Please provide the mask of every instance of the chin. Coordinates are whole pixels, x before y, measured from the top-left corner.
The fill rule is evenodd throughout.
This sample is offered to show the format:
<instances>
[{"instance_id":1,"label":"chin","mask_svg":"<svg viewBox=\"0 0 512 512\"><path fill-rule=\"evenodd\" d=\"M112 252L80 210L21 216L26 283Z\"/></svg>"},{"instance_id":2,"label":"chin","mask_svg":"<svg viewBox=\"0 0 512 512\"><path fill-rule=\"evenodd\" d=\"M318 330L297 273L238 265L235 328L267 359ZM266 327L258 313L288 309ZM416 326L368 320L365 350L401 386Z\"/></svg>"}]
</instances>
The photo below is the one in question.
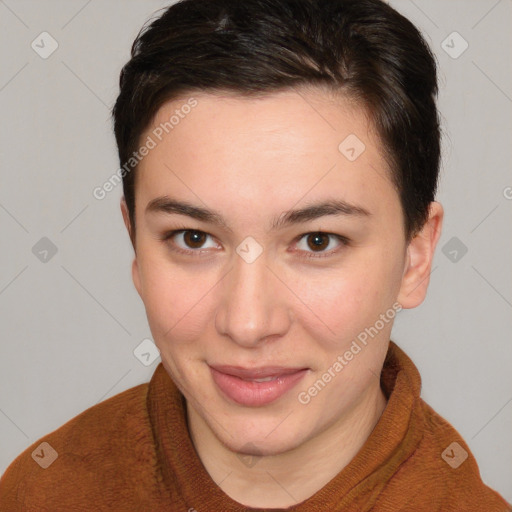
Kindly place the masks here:
<instances>
[{"instance_id":1,"label":"chin","mask_svg":"<svg viewBox=\"0 0 512 512\"><path fill-rule=\"evenodd\" d=\"M278 455L292 450L296 448L306 441L308 436L303 432L298 432L296 426L286 425L279 425L280 420L273 419L272 421L266 421L255 427L254 420L250 420L250 425L243 421L238 422L234 421L230 423L228 432L222 429L216 428L214 431L219 440L231 451L242 455L261 456L267 456Z\"/></svg>"}]
</instances>

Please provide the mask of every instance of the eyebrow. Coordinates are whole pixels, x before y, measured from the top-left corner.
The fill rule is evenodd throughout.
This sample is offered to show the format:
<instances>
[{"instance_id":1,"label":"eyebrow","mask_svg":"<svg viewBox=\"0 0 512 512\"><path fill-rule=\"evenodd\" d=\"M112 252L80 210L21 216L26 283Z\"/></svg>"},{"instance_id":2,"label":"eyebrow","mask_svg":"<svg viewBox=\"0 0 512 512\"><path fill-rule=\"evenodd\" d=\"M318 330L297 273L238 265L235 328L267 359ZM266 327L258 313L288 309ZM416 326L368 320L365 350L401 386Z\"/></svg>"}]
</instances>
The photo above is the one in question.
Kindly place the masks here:
<instances>
[{"instance_id":1,"label":"eyebrow","mask_svg":"<svg viewBox=\"0 0 512 512\"><path fill-rule=\"evenodd\" d=\"M317 203L310 204L300 209L285 211L277 218L273 219L270 230L274 231L284 227L307 222L318 219L325 216L350 216L362 218L366 218L372 215L367 209L347 202L343 200L328 200ZM204 207L196 206L186 202L173 199L168 196L161 196L150 201L145 208L146 213L171 214L177 214L187 216L200 221L220 226L231 232L232 230L220 213Z\"/></svg>"}]
</instances>

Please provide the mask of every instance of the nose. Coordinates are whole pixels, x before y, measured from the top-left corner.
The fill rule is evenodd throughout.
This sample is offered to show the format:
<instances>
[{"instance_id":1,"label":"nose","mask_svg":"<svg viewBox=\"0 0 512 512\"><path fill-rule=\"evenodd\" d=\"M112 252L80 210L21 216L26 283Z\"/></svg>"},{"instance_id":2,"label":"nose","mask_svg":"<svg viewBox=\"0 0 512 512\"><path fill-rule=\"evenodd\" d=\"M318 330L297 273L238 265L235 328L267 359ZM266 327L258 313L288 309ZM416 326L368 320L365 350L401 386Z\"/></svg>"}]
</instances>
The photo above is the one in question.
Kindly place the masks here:
<instances>
[{"instance_id":1,"label":"nose","mask_svg":"<svg viewBox=\"0 0 512 512\"><path fill-rule=\"evenodd\" d=\"M285 287L269 268L266 258L262 255L252 263L248 263L236 254L234 266L223 281L222 296L216 315L215 325L218 333L225 336L229 336L232 341L240 346L247 348L255 348L268 341L277 339L285 335L290 326L290 314L286 304L286 298Z\"/></svg>"}]
</instances>

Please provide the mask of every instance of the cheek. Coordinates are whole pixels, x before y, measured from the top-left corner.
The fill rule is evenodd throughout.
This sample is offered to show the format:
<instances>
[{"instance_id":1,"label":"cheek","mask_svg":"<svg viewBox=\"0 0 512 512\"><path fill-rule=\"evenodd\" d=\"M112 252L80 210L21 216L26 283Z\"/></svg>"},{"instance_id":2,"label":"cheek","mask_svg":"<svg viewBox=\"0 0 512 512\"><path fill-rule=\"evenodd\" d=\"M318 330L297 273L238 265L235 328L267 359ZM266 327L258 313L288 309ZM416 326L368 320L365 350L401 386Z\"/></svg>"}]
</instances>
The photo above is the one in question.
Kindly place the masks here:
<instances>
[{"instance_id":1,"label":"cheek","mask_svg":"<svg viewBox=\"0 0 512 512\"><path fill-rule=\"evenodd\" d=\"M186 344L205 331L208 318L207 310L211 307L210 301L212 296L208 293L216 283L211 282L211 274L198 272L186 272L162 259L154 256L142 256L139 262L143 291L142 296L151 330L157 345L165 340L166 344L172 341L172 345Z\"/></svg>"},{"instance_id":2,"label":"cheek","mask_svg":"<svg viewBox=\"0 0 512 512\"><path fill-rule=\"evenodd\" d=\"M341 341L349 343L359 332L369 325L373 325L380 314L385 312L394 303L396 287L395 279L389 271L389 264L384 260L372 257L362 259L358 262L335 269L322 271L313 276L310 274L297 280L297 294L308 307L300 309L304 312L301 323L310 331L312 337L319 342L323 341L328 348L334 342L338 348Z\"/></svg>"}]
</instances>

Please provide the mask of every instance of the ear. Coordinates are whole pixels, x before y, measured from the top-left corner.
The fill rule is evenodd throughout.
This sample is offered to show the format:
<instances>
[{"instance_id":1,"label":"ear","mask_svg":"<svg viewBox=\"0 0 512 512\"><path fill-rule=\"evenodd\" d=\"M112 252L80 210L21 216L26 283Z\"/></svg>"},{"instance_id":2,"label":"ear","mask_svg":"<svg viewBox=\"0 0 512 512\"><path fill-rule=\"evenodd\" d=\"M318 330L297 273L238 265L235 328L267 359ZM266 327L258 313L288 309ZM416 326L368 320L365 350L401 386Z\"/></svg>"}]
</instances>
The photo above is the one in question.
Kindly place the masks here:
<instances>
[{"instance_id":1,"label":"ear","mask_svg":"<svg viewBox=\"0 0 512 512\"><path fill-rule=\"evenodd\" d=\"M126 201L124 195L121 199L120 205L123 219L124 223L133 246L135 251L135 246L134 242L132 226L131 224L130 217Z\"/></svg>"},{"instance_id":2,"label":"ear","mask_svg":"<svg viewBox=\"0 0 512 512\"><path fill-rule=\"evenodd\" d=\"M441 234L444 211L441 204L435 201L430 203L428 220L423 227L410 242L407 248L406 261L400 291L397 299L404 309L417 307L424 301L428 288L435 249Z\"/></svg>"},{"instance_id":3,"label":"ear","mask_svg":"<svg viewBox=\"0 0 512 512\"><path fill-rule=\"evenodd\" d=\"M131 222L129 213L125 198L123 195L120 206L125 226L127 230L135 252L135 255L132 264L132 280L137 291L141 296L141 283L138 265L137 259L137 255L135 249L135 241L132 223Z\"/></svg>"}]
</instances>

